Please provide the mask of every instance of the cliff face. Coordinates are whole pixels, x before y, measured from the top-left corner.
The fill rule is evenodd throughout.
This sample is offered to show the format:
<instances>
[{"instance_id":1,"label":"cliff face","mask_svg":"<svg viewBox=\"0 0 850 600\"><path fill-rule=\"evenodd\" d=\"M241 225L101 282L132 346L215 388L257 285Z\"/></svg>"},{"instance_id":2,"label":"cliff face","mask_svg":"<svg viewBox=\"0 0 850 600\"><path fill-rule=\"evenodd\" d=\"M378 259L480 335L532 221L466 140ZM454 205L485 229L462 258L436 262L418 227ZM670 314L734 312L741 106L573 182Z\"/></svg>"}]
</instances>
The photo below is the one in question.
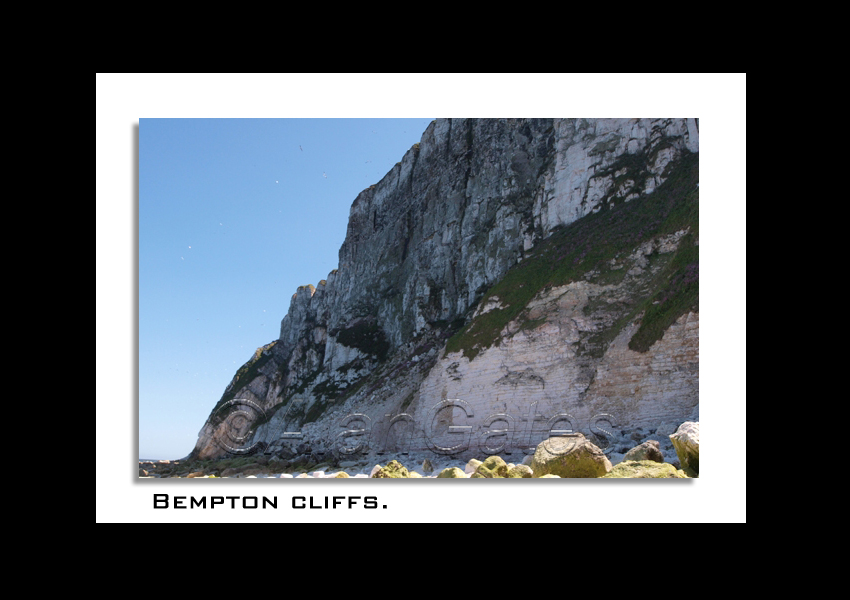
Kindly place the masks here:
<instances>
[{"instance_id":1,"label":"cliff face","mask_svg":"<svg viewBox=\"0 0 850 600\"><path fill-rule=\"evenodd\" d=\"M454 424L471 425L479 434L492 425L485 418L498 412L512 415L497 427L513 431L531 409L547 418L567 412L575 430L592 431L595 416L604 412L621 425L656 425L686 418L698 404L698 122L694 119L532 119L528 120L439 120L431 123L420 140L380 182L359 194L352 205L346 238L339 252L339 267L317 285L299 287L281 324L280 338L262 348L237 373L201 431L193 454L204 459L279 439L282 431L297 431L314 446L330 448L342 430L339 420L354 411L365 415L375 434L392 445L399 436L390 416L407 413L413 447L432 446ZM445 404L450 399L462 399L465 409Z\"/></svg>"}]
</instances>

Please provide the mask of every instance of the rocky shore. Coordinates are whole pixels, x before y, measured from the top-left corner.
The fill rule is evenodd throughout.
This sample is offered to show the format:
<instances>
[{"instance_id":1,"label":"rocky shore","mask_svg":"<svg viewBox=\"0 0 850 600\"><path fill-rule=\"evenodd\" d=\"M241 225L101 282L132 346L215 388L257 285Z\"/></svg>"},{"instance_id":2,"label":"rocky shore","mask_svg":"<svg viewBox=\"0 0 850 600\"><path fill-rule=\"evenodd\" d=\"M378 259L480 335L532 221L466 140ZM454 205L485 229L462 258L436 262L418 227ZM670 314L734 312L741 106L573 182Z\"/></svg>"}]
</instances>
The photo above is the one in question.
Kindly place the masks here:
<instances>
[{"instance_id":1,"label":"rocky shore","mask_svg":"<svg viewBox=\"0 0 850 600\"><path fill-rule=\"evenodd\" d=\"M650 432L639 429L632 431L620 431L612 444L612 452L606 453L582 434L551 438L540 443L533 454L525 455L521 453L488 456L463 462L444 456L409 453L387 462L387 455L365 455L349 460L337 460L331 453L316 451L302 443L293 450L284 449L270 457L263 454L216 460L139 461L139 478L697 478L699 473L699 421L687 421L669 433L664 425Z\"/></svg>"}]
</instances>

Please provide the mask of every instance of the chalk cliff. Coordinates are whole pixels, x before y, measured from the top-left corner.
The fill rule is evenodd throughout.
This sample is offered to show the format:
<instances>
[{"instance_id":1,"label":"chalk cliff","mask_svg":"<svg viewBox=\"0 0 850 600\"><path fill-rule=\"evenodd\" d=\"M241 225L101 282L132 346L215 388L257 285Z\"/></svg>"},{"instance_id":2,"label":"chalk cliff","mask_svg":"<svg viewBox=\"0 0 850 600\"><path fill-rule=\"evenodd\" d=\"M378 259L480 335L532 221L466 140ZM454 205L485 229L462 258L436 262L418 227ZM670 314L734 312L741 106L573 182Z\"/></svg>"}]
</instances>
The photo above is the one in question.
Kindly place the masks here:
<instances>
[{"instance_id":1,"label":"chalk cliff","mask_svg":"<svg viewBox=\"0 0 850 600\"><path fill-rule=\"evenodd\" d=\"M337 269L317 284L300 287L293 296L278 339L262 347L239 369L202 429L192 455L205 459L251 448L275 451L284 432L300 432L294 443L344 454L359 442L363 448L449 448L473 454L474 447L530 446L548 428L568 428L603 437L614 427L670 428L698 409L698 173L698 119L445 119L432 122L420 139L381 181L360 193L353 203Z\"/></svg>"}]
</instances>

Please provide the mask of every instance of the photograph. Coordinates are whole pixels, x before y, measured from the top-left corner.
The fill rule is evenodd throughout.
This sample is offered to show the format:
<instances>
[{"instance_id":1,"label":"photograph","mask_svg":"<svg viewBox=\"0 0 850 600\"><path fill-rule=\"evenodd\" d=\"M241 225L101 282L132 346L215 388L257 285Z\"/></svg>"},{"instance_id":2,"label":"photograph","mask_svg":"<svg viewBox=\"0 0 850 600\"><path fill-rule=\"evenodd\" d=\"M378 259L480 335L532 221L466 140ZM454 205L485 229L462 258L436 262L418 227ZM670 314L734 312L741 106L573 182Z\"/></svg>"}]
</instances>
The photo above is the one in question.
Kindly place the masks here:
<instances>
[{"instance_id":1,"label":"photograph","mask_svg":"<svg viewBox=\"0 0 850 600\"><path fill-rule=\"evenodd\" d=\"M521 116L522 104L504 112L518 117L443 117L445 106L424 104L382 117L360 107L363 117L325 110L233 115L152 104L123 126L131 151L129 226L120 242L131 247L129 302L117 308L131 326L129 378L104 367L102 288L116 283L101 275L101 188L98 184L98 374L128 383L129 434L100 431L124 419L98 395L98 456L109 438L121 437L121 490L98 475L98 521L315 520L468 522L470 507L505 505L504 521L745 521L745 421L735 454L743 463L733 483L736 505L712 515L671 508L638 516L610 512L560 513L566 499L589 507L618 506L644 494L664 506L714 494L719 470L700 470L700 107L657 105L678 116L628 117L618 103L607 116ZM717 261L729 261L730 247L718 250L717 237L737 238L731 263L745 263L744 217L738 237L717 228L713 217L722 188L704 166L710 210L706 209L703 296L707 332L716 333ZM703 391L711 389L706 432L718 446L722 400L745 412L745 358L726 382L739 400L718 399L715 338L703 350ZM99 128L101 99L113 78L98 74ZM733 345L745 353L745 316L740 327ZM717 143L719 136L703 118L704 141ZM499 480L503 483L438 483L443 479ZM729 274L745 299L744 272ZM133 496L123 509L106 497ZM744 92L745 76L739 75L729 89ZM732 183L744 199L744 174ZM745 95L728 100L744 110ZM636 114L655 113L636 102ZM518 510L537 501L541 510Z\"/></svg>"}]
</instances>

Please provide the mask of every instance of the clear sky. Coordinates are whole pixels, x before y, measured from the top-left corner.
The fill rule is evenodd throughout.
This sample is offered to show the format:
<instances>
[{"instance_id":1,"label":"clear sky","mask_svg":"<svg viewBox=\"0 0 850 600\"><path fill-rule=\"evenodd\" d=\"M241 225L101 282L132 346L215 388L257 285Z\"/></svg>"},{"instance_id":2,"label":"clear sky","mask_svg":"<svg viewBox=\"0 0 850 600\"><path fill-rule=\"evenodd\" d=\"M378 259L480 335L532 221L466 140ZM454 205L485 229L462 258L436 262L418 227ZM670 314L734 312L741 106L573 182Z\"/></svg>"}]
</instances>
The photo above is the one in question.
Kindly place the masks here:
<instances>
[{"instance_id":1,"label":"clear sky","mask_svg":"<svg viewBox=\"0 0 850 600\"><path fill-rule=\"evenodd\" d=\"M432 119L143 119L139 119L139 458L174 459L189 454L209 413L240 366L250 358L256 348L277 339L281 320L298 285L316 284L338 265L338 252L345 236L350 207L359 192L380 180L420 137Z\"/></svg>"}]
</instances>

